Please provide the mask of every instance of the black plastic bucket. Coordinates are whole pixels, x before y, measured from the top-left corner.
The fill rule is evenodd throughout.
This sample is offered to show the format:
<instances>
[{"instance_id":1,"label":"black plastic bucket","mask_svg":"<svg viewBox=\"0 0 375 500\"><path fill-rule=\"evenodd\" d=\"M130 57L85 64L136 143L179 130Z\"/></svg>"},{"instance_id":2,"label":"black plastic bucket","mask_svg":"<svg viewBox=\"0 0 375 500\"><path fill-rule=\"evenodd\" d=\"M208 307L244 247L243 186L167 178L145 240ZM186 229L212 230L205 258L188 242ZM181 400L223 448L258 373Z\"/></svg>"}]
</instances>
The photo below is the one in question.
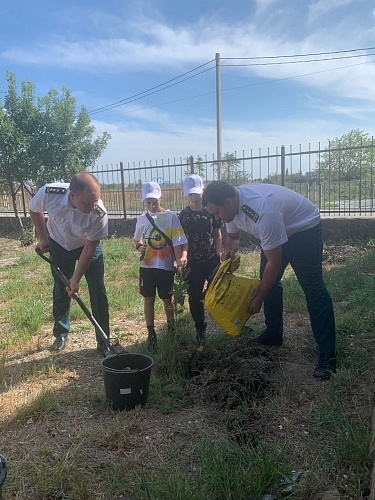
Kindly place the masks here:
<instances>
[{"instance_id":1,"label":"black plastic bucket","mask_svg":"<svg viewBox=\"0 0 375 500\"><path fill-rule=\"evenodd\" d=\"M2 487L4 482L7 475L6 460L1 454L0 456L0 500L2 499Z\"/></svg>"},{"instance_id":2,"label":"black plastic bucket","mask_svg":"<svg viewBox=\"0 0 375 500\"><path fill-rule=\"evenodd\" d=\"M104 358L101 362L101 367L103 371L106 398L111 404L113 410L129 410L133 409L138 405L144 405L147 401L151 371L154 361L151 357L143 354L131 353L126 353Z\"/></svg>"}]
</instances>

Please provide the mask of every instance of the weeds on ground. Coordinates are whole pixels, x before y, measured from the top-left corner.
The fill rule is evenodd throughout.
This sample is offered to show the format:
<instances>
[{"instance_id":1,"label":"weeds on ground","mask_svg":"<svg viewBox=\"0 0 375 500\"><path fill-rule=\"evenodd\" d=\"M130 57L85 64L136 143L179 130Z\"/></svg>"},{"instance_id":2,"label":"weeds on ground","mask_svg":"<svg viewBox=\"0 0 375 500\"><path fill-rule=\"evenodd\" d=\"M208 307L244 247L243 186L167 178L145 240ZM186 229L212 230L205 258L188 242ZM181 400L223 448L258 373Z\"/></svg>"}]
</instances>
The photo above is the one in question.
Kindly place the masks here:
<instances>
[{"instance_id":1,"label":"weeds on ground","mask_svg":"<svg viewBox=\"0 0 375 500\"><path fill-rule=\"evenodd\" d=\"M79 358L69 366L67 359L61 358L60 364L13 364L7 367L8 349L15 349L37 334L41 327L51 323L51 278L49 268L29 249L25 249L18 266L2 270L0 294L3 335L0 341L0 398L10 406L11 391L24 383L34 386L35 395L27 397L11 416L0 421L0 452L10 444L5 441L13 434L21 442L12 444L6 491L20 499L69 498L89 499L96 498L169 499L193 500L227 498L260 500L266 494L284 498L312 498L325 489L336 487L347 498L363 498L369 490L372 461L371 432L375 312L373 306L375 248L369 245L363 255L336 265L332 258L323 273L336 307L338 372L329 383L305 383L302 390L294 375L281 371L270 391L258 399L256 395L242 401L242 419L248 421L251 415L258 416L261 425L256 426L254 439L235 440L231 430L235 424L229 414L209 408L194 407L187 396L191 381L186 373L186 356L196 350L189 314L178 315L178 339L162 332L152 374L147 408L121 413L111 413L97 387L80 380ZM113 315L126 313L144 323L142 302L137 293L139 263L131 240L114 238L104 242L107 287ZM291 270L287 269L284 281L285 314L307 315L303 294ZM296 344L296 364L307 358L312 365L316 358L312 335L308 330ZM243 253L239 273L256 276L259 260L258 251ZM213 351L231 340L228 336L213 333L203 349ZM139 342L132 347L135 352L147 353L146 343ZM72 311L72 321L83 316L77 306ZM254 330L262 328L261 320L254 320ZM87 290L83 282L81 295L86 299ZM57 386L63 374L65 385ZM156 311L163 309L159 300Z\"/></svg>"}]
</instances>

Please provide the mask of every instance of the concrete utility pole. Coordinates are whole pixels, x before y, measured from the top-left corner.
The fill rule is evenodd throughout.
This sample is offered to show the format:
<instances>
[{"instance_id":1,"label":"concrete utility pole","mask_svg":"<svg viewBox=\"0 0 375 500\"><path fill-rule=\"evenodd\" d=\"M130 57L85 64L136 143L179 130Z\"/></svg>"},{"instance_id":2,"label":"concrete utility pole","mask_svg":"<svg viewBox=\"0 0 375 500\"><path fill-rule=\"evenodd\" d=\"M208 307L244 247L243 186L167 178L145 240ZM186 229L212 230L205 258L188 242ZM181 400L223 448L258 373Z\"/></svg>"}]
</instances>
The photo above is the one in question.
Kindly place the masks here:
<instances>
[{"instance_id":1,"label":"concrete utility pole","mask_svg":"<svg viewBox=\"0 0 375 500\"><path fill-rule=\"evenodd\" d=\"M220 53L216 53L216 58L215 56L216 64L216 100L217 122L217 172L218 180L221 180L222 170L222 149L221 126L221 95L220 72Z\"/></svg>"}]
</instances>

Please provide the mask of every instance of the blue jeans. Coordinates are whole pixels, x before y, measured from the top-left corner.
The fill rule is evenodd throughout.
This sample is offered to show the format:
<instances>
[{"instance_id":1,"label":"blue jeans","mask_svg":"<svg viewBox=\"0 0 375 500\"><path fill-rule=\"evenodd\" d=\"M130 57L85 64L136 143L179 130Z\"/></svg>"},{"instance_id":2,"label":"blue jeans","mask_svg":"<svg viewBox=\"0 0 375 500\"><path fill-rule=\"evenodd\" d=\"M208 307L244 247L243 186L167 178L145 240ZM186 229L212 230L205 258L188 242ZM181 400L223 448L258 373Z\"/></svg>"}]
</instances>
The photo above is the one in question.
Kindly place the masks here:
<instances>
[{"instance_id":1,"label":"blue jeans","mask_svg":"<svg viewBox=\"0 0 375 500\"><path fill-rule=\"evenodd\" d=\"M322 257L323 251L322 226L320 222L318 225L308 230L294 234L282 247L282 265L276 282L264 301L264 311L266 328L265 333L278 340L282 339L283 333L283 290L281 279L287 265L291 265L304 292L309 313L312 331L316 342L321 353L335 353L335 321L332 300L323 280L322 273ZM267 260L262 250L261 254L260 277L262 277Z\"/></svg>"},{"instance_id":2,"label":"blue jeans","mask_svg":"<svg viewBox=\"0 0 375 500\"><path fill-rule=\"evenodd\" d=\"M91 263L84 274L88 285L92 315L97 321L108 337L110 332L109 323L109 314L108 301L104 281L104 264L101 244L99 243L97 247ZM68 295L65 289L66 288L52 268L52 274L54 278L53 295L53 310L54 324L53 333L56 338L61 336L66 337L70 330L70 320L69 315L70 311L71 299ZM83 247L78 248L70 251L66 250L55 241L49 237L49 250L52 262L55 267L59 267L68 279L72 277L75 268L76 262L80 257ZM97 331L96 334L96 339L99 344L104 343Z\"/></svg>"}]
</instances>

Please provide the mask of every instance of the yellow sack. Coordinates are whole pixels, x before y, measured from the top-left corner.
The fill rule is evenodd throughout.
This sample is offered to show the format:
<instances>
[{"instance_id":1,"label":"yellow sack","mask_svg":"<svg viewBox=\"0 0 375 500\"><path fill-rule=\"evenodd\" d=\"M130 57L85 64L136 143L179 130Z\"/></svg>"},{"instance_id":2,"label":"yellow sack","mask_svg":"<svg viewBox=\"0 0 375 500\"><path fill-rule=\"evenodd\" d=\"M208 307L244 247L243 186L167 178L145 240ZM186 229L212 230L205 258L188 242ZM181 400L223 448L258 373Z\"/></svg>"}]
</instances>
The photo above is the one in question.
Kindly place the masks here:
<instances>
[{"instance_id":1,"label":"yellow sack","mask_svg":"<svg viewBox=\"0 0 375 500\"><path fill-rule=\"evenodd\" d=\"M237 254L234 259L227 259L221 263L215 275L206 292L205 299L205 305L207 310L222 329L228 334L232 336L236 336L240 333L248 318L247 311L252 300L255 296L261 281L259 280L236 275L232 273L238 268L240 256Z\"/></svg>"}]
</instances>

